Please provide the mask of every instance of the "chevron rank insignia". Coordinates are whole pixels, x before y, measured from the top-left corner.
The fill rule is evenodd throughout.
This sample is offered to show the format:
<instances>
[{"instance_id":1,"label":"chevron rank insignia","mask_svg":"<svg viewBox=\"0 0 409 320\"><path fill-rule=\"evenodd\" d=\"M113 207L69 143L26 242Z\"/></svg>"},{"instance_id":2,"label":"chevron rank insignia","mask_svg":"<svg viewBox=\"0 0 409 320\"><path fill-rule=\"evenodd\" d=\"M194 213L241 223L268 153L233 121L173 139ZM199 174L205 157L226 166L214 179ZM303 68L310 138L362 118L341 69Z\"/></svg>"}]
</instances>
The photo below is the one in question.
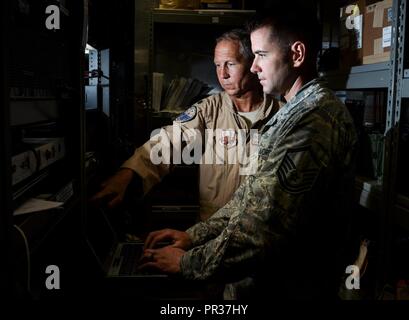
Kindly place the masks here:
<instances>
[{"instance_id":1,"label":"chevron rank insignia","mask_svg":"<svg viewBox=\"0 0 409 320\"><path fill-rule=\"evenodd\" d=\"M277 174L281 187L287 192L291 194L300 194L309 191L312 187L319 173L320 169L319 163L312 152L310 146L304 146L306 147L294 148L289 148L277 172Z\"/></svg>"}]
</instances>

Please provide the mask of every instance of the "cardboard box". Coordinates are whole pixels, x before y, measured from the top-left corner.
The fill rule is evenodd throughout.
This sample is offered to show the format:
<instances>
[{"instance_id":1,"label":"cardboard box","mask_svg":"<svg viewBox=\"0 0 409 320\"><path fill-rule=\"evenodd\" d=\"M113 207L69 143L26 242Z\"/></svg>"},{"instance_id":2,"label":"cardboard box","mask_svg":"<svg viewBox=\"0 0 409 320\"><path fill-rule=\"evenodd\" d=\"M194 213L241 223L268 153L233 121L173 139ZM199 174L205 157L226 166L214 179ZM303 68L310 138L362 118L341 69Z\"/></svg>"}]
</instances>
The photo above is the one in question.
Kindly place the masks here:
<instances>
[{"instance_id":1,"label":"cardboard box","mask_svg":"<svg viewBox=\"0 0 409 320\"><path fill-rule=\"evenodd\" d=\"M340 8L340 27L339 31L340 67L342 69L357 65L361 65L363 56L362 48L363 38L363 15L365 8L365 0L358 0Z\"/></svg>"},{"instance_id":2,"label":"cardboard box","mask_svg":"<svg viewBox=\"0 0 409 320\"><path fill-rule=\"evenodd\" d=\"M369 5L367 5L365 9L363 35L363 64L377 63L387 61L390 59L390 55L392 30L392 0L385 0Z\"/></svg>"},{"instance_id":3,"label":"cardboard box","mask_svg":"<svg viewBox=\"0 0 409 320\"><path fill-rule=\"evenodd\" d=\"M159 3L159 8L162 9L199 9L200 7L200 0L160 0Z\"/></svg>"}]
</instances>

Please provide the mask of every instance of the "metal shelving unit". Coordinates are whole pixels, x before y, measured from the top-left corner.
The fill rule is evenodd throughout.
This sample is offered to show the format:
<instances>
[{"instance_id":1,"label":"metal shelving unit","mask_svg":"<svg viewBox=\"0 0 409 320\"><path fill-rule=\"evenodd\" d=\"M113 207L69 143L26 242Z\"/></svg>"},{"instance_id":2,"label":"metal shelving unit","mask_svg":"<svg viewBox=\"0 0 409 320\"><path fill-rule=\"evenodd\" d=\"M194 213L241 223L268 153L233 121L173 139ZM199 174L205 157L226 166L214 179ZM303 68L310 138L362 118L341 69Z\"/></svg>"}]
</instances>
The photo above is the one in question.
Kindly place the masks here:
<instances>
[{"instance_id":1,"label":"metal shelving unit","mask_svg":"<svg viewBox=\"0 0 409 320\"><path fill-rule=\"evenodd\" d=\"M333 89L364 89L385 88L389 88L390 78L390 62L385 62L381 63L372 64L357 66L353 66L349 72L333 72L327 73L323 75L330 84Z\"/></svg>"},{"instance_id":2,"label":"metal shelving unit","mask_svg":"<svg viewBox=\"0 0 409 320\"><path fill-rule=\"evenodd\" d=\"M409 98L409 75L403 79L402 80L402 87L401 92L402 98ZM405 70L405 74L406 76L406 71L409 73L409 70L406 70Z\"/></svg>"},{"instance_id":3,"label":"metal shelving unit","mask_svg":"<svg viewBox=\"0 0 409 320\"><path fill-rule=\"evenodd\" d=\"M393 274L392 259L393 244L396 226L409 230L409 197L398 193L396 184L398 173L399 141L401 110L403 99L409 98L409 65L405 48L408 41L406 37L406 19L408 12L407 0L393 0L392 38L391 53L389 62L352 67L348 72L329 72L323 75L334 90L346 90L387 89L387 97L386 124L384 135L384 154L383 175L381 181L372 181L363 177L357 177L355 185L355 198L359 205L375 213L378 239L376 258L376 288L375 296L379 296L383 289L384 285L390 281Z\"/></svg>"},{"instance_id":4,"label":"metal shelving unit","mask_svg":"<svg viewBox=\"0 0 409 320\"><path fill-rule=\"evenodd\" d=\"M390 77L388 89L388 95L387 118L385 134L385 156L383 188L384 207L380 222L382 226L380 229L381 233L381 243L379 259L379 286L394 280L396 266L392 265L394 258L393 253L397 227L402 227L409 230L409 198L403 195L398 194L397 186L400 132L401 110L403 99L409 97L408 89L409 85L409 72L404 68L408 68L407 55L405 48L407 44L406 31L406 19L408 12L407 0L393 0L392 40L390 66ZM378 292L382 289L378 287Z\"/></svg>"},{"instance_id":5,"label":"metal shelving unit","mask_svg":"<svg viewBox=\"0 0 409 320\"><path fill-rule=\"evenodd\" d=\"M409 194L402 194L397 183L401 168L399 168L400 157L403 150L399 150L401 143L402 119L406 117L404 125L408 126L407 112L409 93L409 63L407 47L409 40L406 36L406 25L409 7L407 0L393 0L392 33L391 55L388 62L353 67L347 72L329 72L323 75L333 89L344 90L387 89L386 127L384 134L384 156L383 175L381 181L372 181L363 177L357 177L355 185L355 198L362 207L368 209L376 214L378 240L376 258L376 298L382 292L384 285L388 283L393 285L396 267L393 263L397 257L393 254L398 234L398 230L403 229L409 231Z\"/></svg>"},{"instance_id":6,"label":"metal shelving unit","mask_svg":"<svg viewBox=\"0 0 409 320\"><path fill-rule=\"evenodd\" d=\"M176 10L154 8L152 12L152 19L153 23L169 23L192 24L207 24L234 25L238 25L255 13L253 10L186 10L182 9Z\"/></svg>"},{"instance_id":7,"label":"metal shelving unit","mask_svg":"<svg viewBox=\"0 0 409 320\"><path fill-rule=\"evenodd\" d=\"M407 54L405 47L408 41L406 37L406 20L408 12L407 0L394 0L394 21L392 49L391 70L392 76L390 88L390 99L388 107L388 120L386 136L390 139L390 147L387 151L389 160L386 167L388 174L388 189L387 202L390 215L387 219L388 225L391 227L397 224L401 221L409 220L409 213L407 217L402 216L409 212L409 202L407 197L398 193L397 186L396 187L399 152L398 146L400 137L399 138L402 100L409 97L409 74L407 58ZM398 213L400 217L395 216ZM394 209L401 208L398 210Z\"/></svg>"},{"instance_id":8,"label":"metal shelving unit","mask_svg":"<svg viewBox=\"0 0 409 320\"><path fill-rule=\"evenodd\" d=\"M39 12L43 12L46 6L44 2L32 3L21 16L21 10L26 10L7 0L2 2L0 12L1 18L1 53L0 67L1 73L0 102L0 139L1 143L0 154L1 165L0 171L0 251L2 258L0 273L0 291L7 296L29 294L29 291L23 293L15 289L21 276L12 268L21 252L17 246L18 240L25 239L28 244L28 255L35 255L34 249L38 249L48 236L61 222L61 216L72 214L79 217L80 207L85 203L79 186L75 193L75 200L67 201L65 210L60 214L54 215L46 222L46 213L17 216L12 215L21 200L33 192L38 195L36 187L40 181L44 182L43 192L54 180L58 192L58 185L66 174L71 180L80 181L82 173L81 154L84 147L84 118L82 83L83 74L82 70L84 50L82 46L84 33L83 25L86 8L86 0L70 5L70 12L61 7L63 27L59 30L48 30L44 24L35 22ZM50 132L54 134L62 134L66 142L66 161L62 170L48 175L48 170L51 166L38 170L40 160L38 160L36 171L18 184L13 185L12 174L13 141L15 131L20 133L32 125L43 123L44 119L34 119L26 115L42 103L46 104L50 99L61 112L58 117L61 131L45 130L44 137ZM44 94L45 91L38 91L36 96L18 96L15 91L17 87L34 91L39 88L54 91L55 95ZM17 227L23 225L23 238L19 235L13 225ZM20 112L15 112L16 102L24 102ZM13 123L13 117L17 114L22 119L21 123ZM44 117L54 122L54 118L45 113ZM26 48L36 41L37 43L27 52ZM15 140L20 142L21 138L18 134ZM16 17L23 20L16 22ZM71 229L73 236L76 231ZM28 271L33 270L27 266Z\"/></svg>"},{"instance_id":9,"label":"metal shelving unit","mask_svg":"<svg viewBox=\"0 0 409 320\"><path fill-rule=\"evenodd\" d=\"M391 61L380 63L356 66L352 66L349 72L343 71L333 71L322 74L321 75L329 84L333 90L346 90L385 89L389 88L391 80ZM380 213L384 208L385 200L383 194L384 186L384 182L360 176L357 176L355 183L355 199L359 205L374 212Z\"/></svg>"}]
</instances>

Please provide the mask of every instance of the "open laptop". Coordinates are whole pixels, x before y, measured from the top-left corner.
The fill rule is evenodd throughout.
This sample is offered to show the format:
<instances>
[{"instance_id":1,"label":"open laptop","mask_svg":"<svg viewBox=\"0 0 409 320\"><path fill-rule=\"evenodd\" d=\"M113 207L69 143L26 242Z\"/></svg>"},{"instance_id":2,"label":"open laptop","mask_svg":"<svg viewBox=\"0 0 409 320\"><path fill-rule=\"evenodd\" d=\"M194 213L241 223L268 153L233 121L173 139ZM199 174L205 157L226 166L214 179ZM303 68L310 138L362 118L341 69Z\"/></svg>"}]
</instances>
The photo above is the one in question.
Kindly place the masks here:
<instances>
[{"instance_id":1,"label":"open laptop","mask_svg":"<svg viewBox=\"0 0 409 320\"><path fill-rule=\"evenodd\" d=\"M150 271L138 272L137 269L143 250L143 243L138 241L132 242L124 242L118 241L117 233L106 212L99 209L91 209L86 214L84 223L87 243L92 252L99 264L100 268L107 280L99 292L105 296L113 294L117 297L127 297L149 299L160 299L197 300L210 299L204 295L208 289L205 282L203 283L193 282L169 275L162 274L157 271ZM162 243L161 246L166 245L169 243Z\"/></svg>"},{"instance_id":2,"label":"open laptop","mask_svg":"<svg viewBox=\"0 0 409 320\"><path fill-rule=\"evenodd\" d=\"M89 208L84 219L84 228L87 244L94 255L106 277L112 278L115 277L130 277L165 278L169 276L162 274L157 271L141 271L137 269L141 263L141 259L143 252L143 241L138 241L122 242L118 241L117 233L113 227L105 211L101 209ZM169 243L162 243L157 246L163 246Z\"/></svg>"}]
</instances>

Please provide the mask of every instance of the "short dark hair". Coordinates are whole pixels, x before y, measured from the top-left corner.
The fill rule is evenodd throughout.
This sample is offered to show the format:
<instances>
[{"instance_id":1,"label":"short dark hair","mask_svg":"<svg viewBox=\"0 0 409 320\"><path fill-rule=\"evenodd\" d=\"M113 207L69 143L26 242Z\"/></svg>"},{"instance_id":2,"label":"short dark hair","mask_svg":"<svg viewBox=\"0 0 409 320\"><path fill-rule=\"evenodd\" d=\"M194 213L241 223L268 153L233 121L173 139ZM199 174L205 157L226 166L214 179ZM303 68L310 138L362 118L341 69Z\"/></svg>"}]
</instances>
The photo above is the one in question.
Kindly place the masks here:
<instances>
[{"instance_id":1,"label":"short dark hair","mask_svg":"<svg viewBox=\"0 0 409 320\"><path fill-rule=\"evenodd\" d=\"M253 58L254 60L254 55L251 48L250 34L247 30L243 29L234 29L224 33L219 37L216 40L216 44L217 44L222 41L236 41L239 43L240 47L240 52L245 59L250 63L252 63Z\"/></svg>"},{"instance_id":2,"label":"short dark hair","mask_svg":"<svg viewBox=\"0 0 409 320\"><path fill-rule=\"evenodd\" d=\"M315 7L309 7L301 4L293 5L280 3L274 5L267 9L257 13L246 25L246 29L250 33L263 27L269 27L271 40L277 41L278 45L284 49L288 49L289 46L296 41L301 41L307 46L307 59L316 62L317 55L321 48L322 40L322 28L317 18L317 12Z\"/></svg>"}]
</instances>

